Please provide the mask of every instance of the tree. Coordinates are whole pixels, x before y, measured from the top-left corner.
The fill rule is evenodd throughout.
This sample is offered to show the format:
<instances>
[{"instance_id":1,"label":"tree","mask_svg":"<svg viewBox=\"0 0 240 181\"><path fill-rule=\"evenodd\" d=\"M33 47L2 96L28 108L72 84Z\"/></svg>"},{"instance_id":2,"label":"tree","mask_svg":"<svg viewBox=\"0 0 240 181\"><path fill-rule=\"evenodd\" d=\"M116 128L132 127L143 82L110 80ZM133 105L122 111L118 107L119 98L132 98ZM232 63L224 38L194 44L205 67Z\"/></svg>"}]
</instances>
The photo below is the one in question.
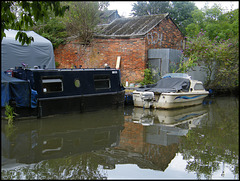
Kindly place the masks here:
<instances>
[{"instance_id":1,"label":"tree","mask_svg":"<svg viewBox=\"0 0 240 181\"><path fill-rule=\"evenodd\" d=\"M1 1L1 42L4 36L5 37L7 36L5 35L4 30L12 29L19 30L15 38L17 40L23 45L26 43L26 44L30 44L35 39L32 37L28 37L26 33L22 31L28 29L28 28L33 26L38 20L42 21L44 17L48 17L48 10L53 11L56 17L57 16L63 16L65 11L70 8L67 6L60 6L60 2L58 1ZM14 11L14 7L19 13L18 15Z\"/></svg>"},{"instance_id":2,"label":"tree","mask_svg":"<svg viewBox=\"0 0 240 181\"><path fill-rule=\"evenodd\" d=\"M170 1L137 1L137 3L134 3L131 11L133 12L132 15L135 16L151 15L167 13L169 12L170 5L169 4Z\"/></svg>"},{"instance_id":3,"label":"tree","mask_svg":"<svg viewBox=\"0 0 240 181\"><path fill-rule=\"evenodd\" d=\"M78 35L83 41L84 34L81 34L78 32L83 30L81 29L86 29L85 24L81 24L91 20L86 19L90 18L85 14L87 13L82 13L81 15L77 16L76 15L79 11L79 9L74 5L80 3L80 6L83 6L82 2L73 2L75 3L67 2L61 2L61 5L66 5L70 6L71 10L71 11L66 12L64 17L55 17L53 13L49 11L49 16L50 18L45 19L42 21L38 21L35 26L34 25L32 29L42 36L48 39L52 42L54 48L58 47L60 44L64 44L66 42L66 38L70 35ZM100 1L102 2L98 2L98 8L99 9L95 8L94 12L98 13L98 11L102 11L106 10L109 5L109 1ZM96 29L96 24L89 28L89 34L95 31ZM92 6L85 6L83 7L87 10L86 11L90 12L91 11L88 7L92 8ZM91 40L92 34L89 39L84 41L88 43ZM74 31L71 27L71 25L75 26ZM72 23L68 21L71 19ZM93 16L89 13L90 17ZM85 22L84 19L85 19L87 20ZM95 1L95 5L97 5Z\"/></svg>"},{"instance_id":4,"label":"tree","mask_svg":"<svg viewBox=\"0 0 240 181\"><path fill-rule=\"evenodd\" d=\"M202 30L198 35L197 38L189 38L187 43L186 48L183 53L183 55L191 60L194 60L194 62L205 66L207 73L207 78L206 87L210 87L229 88L231 89L237 87L239 84L239 80L238 76L239 72L239 48L238 39L230 39L226 40L220 39L220 41L218 35L213 41L208 37L207 32ZM214 74L214 79L212 82L210 77Z\"/></svg>"},{"instance_id":5,"label":"tree","mask_svg":"<svg viewBox=\"0 0 240 181\"><path fill-rule=\"evenodd\" d=\"M60 44L64 44L66 42L66 38L68 35L67 36L66 26L62 19L55 17L53 17L48 21L44 23L38 22L37 25L32 27L32 30L51 41L53 48L57 48Z\"/></svg>"},{"instance_id":6,"label":"tree","mask_svg":"<svg viewBox=\"0 0 240 181\"><path fill-rule=\"evenodd\" d=\"M232 90L239 85L239 79L238 75L239 71L239 28L239 9L234 10L224 14L221 7L215 4L211 9L206 6L201 10L196 9L192 12L193 22L186 27L187 37L187 45L184 51L184 56L188 58L195 63L204 64L207 71L207 78L206 87L210 86L215 87ZM187 67L187 62L183 62L182 68ZM212 80L210 79L213 74L214 79Z\"/></svg>"},{"instance_id":7,"label":"tree","mask_svg":"<svg viewBox=\"0 0 240 181\"><path fill-rule=\"evenodd\" d=\"M212 8L208 8L206 5L203 10L195 9L192 13L192 23L187 26L186 29L186 33L188 37L192 37L197 36L199 32L203 29L206 31L206 35L212 40L216 37L218 36L219 39L225 39L225 40L233 37L237 37L239 34L239 10L237 9L233 11L227 13L223 13L223 11L221 7L215 4Z\"/></svg>"},{"instance_id":8,"label":"tree","mask_svg":"<svg viewBox=\"0 0 240 181\"><path fill-rule=\"evenodd\" d=\"M70 35L76 35L81 38L81 39L84 44L88 44L91 40L96 29L97 25L100 21L99 13L99 7L100 7L98 2L77 1L75 2L67 2L71 9L70 11L66 12L65 19L64 17L65 20L67 31Z\"/></svg>"},{"instance_id":9,"label":"tree","mask_svg":"<svg viewBox=\"0 0 240 181\"><path fill-rule=\"evenodd\" d=\"M44 18L43 21L37 21L35 25L28 30L32 30L51 41L52 45L53 43L53 48L57 48L60 44L64 44L66 42L66 38L68 35L67 36L66 26L63 20L63 17L55 17L54 13L50 11L49 12L48 14L49 18Z\"/></svg>"},{"instance_id":10,"label":"tree","mask_svg":"<svg viewBox=\"0 0 240 181\"><path fill-rule=\"evenodd\" d=\"M172 1L172 3L169 12L171 17L178 26L181 32L186 35L186 31L185 28L190 24L193 22L192 12L197 9L197 8L193 2L185 1Z\"/></svg>"}]
</instances>

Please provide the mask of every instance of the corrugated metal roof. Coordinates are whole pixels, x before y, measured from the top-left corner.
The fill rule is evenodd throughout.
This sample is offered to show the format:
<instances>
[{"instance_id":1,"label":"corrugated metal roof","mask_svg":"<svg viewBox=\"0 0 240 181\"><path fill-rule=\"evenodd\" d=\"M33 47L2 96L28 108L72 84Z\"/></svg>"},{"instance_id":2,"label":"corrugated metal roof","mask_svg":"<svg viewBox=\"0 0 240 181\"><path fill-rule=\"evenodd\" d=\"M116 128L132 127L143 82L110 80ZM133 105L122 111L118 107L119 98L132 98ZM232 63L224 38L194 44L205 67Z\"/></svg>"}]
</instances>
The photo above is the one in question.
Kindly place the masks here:
<instances>
[{"instance_id":1,"label":"corrugated metal roof","mask_svg":"<svg viewBox=\"0 0 240 181\"><path fill-rule=\"evenodd\" d=\"M155 15L145 16L136 17L124 18L119 18L113 21L111 24L100 27L101 31L95 35L98 37L128 37L141 36L146 34L152 29L165 18L169 15L168 13L166 14Z\"/></svg>"}]
</instances>

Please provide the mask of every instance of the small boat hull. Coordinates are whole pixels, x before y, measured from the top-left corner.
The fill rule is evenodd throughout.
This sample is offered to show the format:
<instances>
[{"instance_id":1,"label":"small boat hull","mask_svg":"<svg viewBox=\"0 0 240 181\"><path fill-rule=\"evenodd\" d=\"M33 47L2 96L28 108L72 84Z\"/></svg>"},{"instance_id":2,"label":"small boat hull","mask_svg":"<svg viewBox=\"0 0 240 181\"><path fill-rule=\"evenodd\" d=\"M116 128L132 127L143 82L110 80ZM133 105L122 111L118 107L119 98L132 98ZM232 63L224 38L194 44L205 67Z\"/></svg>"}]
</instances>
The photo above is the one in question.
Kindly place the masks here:
<instances>
[{"instance_id":1,"label":"small boat hull","mask_svg":"<svg viewBox=\"0 0 240 181\"><path fill-rule=\"evenodd\" d=\"M200 94L202 93L196 94L197 93L192 94L182 93L163 93L160 97L159 101L158 102L154 102L153 107L156 108L161 108L165 109L178 108L185 107L189 106L198 105L202 103L204 98L208 95L208 92L204 93L206 94Z\"/></svg>"},{"instance_id":2,"label":"small boat hull","mask_svg":"<svg viewBox=\"0 0 240 181\"><path fill-rule=\"evenodd\" d=\"M153 99L148 101L146 101L142 100L142 92L139 92L135 91L134 93L133 91L133 96L134 106L139 107L149 108L151 107L156 108L169 109L185 107L189 106L198 105L202 103L204 98L208 95L208 91L204 91L204 93L192 93L194 94L186 93L163 93L159 95L157 95L155 94Z\"/></svg>"}]
</instances>

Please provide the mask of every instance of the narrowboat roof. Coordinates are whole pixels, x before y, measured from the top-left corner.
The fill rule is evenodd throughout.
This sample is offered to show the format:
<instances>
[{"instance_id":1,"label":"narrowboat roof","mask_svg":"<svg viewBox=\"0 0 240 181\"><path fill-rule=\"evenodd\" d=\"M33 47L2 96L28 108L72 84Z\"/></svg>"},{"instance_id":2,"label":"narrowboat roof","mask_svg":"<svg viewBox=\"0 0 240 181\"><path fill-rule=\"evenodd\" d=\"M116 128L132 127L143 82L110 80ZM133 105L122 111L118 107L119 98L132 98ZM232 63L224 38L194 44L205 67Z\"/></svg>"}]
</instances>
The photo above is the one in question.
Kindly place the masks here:
<instances>
[{"instance_id":1,"label":"narrowboat roof","mask_svg":"<svg viewBox=\"0 0 240 181\"><path fill-rule=\"evenodd\" d=\"M115 71L119 69L109 68L81 68L81 69L79 68L75 68L71 69L67 68L59 69L33 69L29 68L31 69L27 69L25 70L36 71L46 72L49 71L111 71L115 70Z\"/></svg>"}]
</instances>

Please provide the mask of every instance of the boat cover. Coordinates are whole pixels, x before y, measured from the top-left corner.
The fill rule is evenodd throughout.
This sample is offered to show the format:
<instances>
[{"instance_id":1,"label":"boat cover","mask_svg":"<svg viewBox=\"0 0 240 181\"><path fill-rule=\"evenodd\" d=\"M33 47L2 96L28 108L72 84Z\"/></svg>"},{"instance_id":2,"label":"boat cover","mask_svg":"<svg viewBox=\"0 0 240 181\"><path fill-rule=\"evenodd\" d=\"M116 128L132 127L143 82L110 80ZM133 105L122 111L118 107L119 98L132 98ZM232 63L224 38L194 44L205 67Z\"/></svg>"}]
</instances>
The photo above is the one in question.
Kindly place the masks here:
<instances>
[{"instance_id":1,"label":"boat cover","mask_svg":"<svg viewBox=\"0 0 240 181\"><path fill-rule=\"evenodd\" d=\"M181 78L175 78L167 77L159 80L156 84L146 85L144 87L140 87L136 90L139 91L149 91L161 93L173 92L184 91L186 92L189 91L190 84L190 80L189 79Z\"/></svg>"},{"instance_id":2,"label":"boat cover","mask_svg":"<svg viewBox=\"0 0 240 181\"><path fill-rule=\"evenodd\" d=\"M55 68L55 61L53 47L51 42L33 31L23 31L26 32L28 36L32 36L35 40L30 45L26 45L26 44L22 46L19 42L15 40L15 37L18 31L16 30L3 30L7 37L3 37L1 44L1 71L7 71L8 69L17 67L26 66L30 68L34 68L34 66L40 66L42 69L45 65L45 68Z\"/></svg>"},{"instance_id":3,"label":"boat cover","mask_svg":"<svg viewBox=\"0 0 240 181\"><path fill-rule=\"evenodd\" d=\"M9 102L10 100L14 100L16 102L16 106L19 107L30 107L35 108L37 104L36 103L37 100L36 97L38 95L34 94L34 90L31 90L30 85L28 81L23 80L8 76L8 75L3 72L1 72L1 107L5 107ZM33 94L30 93L33 92Z\"/></svg>"}]
</instances>

